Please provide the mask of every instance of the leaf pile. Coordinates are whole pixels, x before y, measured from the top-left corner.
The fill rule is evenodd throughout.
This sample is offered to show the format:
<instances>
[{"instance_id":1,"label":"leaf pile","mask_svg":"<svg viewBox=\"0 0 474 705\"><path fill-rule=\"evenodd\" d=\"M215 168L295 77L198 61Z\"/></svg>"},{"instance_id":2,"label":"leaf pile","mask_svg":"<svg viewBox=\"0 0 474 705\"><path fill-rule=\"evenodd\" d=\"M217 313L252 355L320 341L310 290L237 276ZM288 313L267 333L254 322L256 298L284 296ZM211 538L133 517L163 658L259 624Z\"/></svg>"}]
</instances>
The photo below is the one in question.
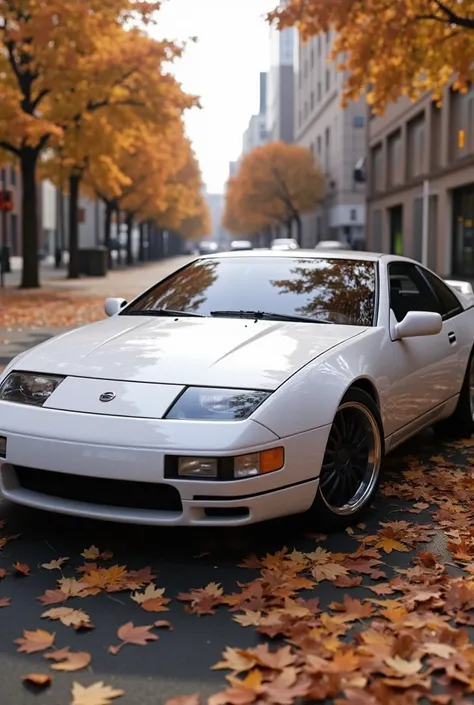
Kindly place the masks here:
<instances>
[{"instance_id":1,"label":"leaf pile","mask_svg":"<svg viewBox=\"0 0 474 705\"><path fill-rule=\"evenodd\" d=\"M32 292L6 289L2 293L0 304L0 327L12 328L31 327L61 327L78 326L104 319L104 299L90 296L80 291L42 290L34 292L34 303L32 303Z\"/></svg>"}]
</instances>

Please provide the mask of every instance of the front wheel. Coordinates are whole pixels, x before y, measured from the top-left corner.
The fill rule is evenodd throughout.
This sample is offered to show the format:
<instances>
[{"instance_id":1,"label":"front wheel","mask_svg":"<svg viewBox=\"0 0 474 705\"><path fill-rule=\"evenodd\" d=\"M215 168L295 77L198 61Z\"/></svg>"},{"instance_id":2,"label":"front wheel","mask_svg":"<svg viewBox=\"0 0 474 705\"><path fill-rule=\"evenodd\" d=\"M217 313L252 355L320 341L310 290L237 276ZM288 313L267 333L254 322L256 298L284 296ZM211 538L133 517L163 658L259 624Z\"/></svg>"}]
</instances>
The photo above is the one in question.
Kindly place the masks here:
<instances>
[{"instance_id":1,"label":"front wheel","mask_svg":"<svg viewBox=\"0 0 474 705\"><path fill-rule=\"evenodd\" d=\"M342 400L335 415L328 440L319 479L319 487L311 511L315 521L323 531L337 531L360 521L370 507L379 487L384 446L381 418L377 406L371 397L362 390L353 389L348 391Z\"/></svg>"}]
</instances>

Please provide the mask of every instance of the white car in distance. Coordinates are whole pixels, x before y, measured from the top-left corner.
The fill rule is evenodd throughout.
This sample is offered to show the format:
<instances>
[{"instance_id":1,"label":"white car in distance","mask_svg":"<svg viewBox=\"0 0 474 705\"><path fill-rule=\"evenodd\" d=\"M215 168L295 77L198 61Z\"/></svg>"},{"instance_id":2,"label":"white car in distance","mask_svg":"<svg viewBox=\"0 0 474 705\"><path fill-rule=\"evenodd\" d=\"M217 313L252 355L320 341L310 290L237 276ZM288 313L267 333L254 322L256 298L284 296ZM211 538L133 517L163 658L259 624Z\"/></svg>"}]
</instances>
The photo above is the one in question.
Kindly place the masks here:
<instances>
[{"instance_id":1,"label":"white car in distance","mask_svg":"<svg viewBox=\"0 0 474 705\"><path fill-rule=\"evenodd\" d=\"M14 358L0 377L0 489L7 499L27 506L90 518L155 525L238 525L309 511L318 527L336 531L361 520L375 496L380 482L383 456L412 435L435 422L451 426L456 432L470 434L474 424L474 309L470 300L413 260L390 255L351 252L285 251L255 251L215 254L193 260L130 302L109 298L105 307L109 318L52 339Z\"/></svg>"}]
</instances>

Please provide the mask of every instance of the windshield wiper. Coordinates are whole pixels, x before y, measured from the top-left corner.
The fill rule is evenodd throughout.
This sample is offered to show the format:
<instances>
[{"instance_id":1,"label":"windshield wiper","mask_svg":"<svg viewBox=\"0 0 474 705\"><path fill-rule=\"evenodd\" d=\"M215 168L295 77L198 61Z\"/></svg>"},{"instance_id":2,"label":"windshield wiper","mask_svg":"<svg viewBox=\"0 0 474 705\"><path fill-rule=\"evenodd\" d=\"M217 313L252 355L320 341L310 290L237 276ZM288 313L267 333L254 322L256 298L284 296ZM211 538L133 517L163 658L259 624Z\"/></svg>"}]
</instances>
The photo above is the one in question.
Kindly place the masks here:
<instances>
[{"instance_id":1,"label":"windshield wiper","mask_svg":"<svg viewBox=\"0 0 474 705\"><path fill-rule=\"evenodd\" d=\"M167 316L198 317L205 317L204 315L192 312L172 309L145 309L141 310L135 310L129 311L121 315L163 316Z\"/></svg>"},{"instance_id":2,"label":"windshield wiper","mask_svg":"<svg viewBox=\"0 0 474 705\"><path fill-rule=\"evenodd\" d=\"M312 323L331 324L334 322L319 319L293 315L289 315L270 312L261 311L239 310L241 311L231 310L217 310L209 312L211 316L220 317L252 318L256 320L278 320L292 322L303 322Z\"/></svg>"}]
</instances>

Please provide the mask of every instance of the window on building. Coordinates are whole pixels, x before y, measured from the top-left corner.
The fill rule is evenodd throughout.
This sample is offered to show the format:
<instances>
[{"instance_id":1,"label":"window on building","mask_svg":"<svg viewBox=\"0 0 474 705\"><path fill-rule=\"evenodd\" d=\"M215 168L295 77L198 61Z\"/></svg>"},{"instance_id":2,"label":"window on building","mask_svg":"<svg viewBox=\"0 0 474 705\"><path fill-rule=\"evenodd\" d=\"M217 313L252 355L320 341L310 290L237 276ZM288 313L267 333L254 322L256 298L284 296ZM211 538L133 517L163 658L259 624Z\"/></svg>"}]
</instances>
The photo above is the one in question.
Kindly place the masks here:
<instances>
[{"instance_id":1,"label":"window on building","mask_svg":"<svg viewBox=\"0 0 474 705\"><path fill-rule=\"evenodd\" d=\"M398 130L388 137L388 144L387 148L388 156L388 176L389 186L395 186L403 183L403 164L402 141L401 131Z\"/></svg>"},{"instance_id":2,"label":"window on building","mask_svg":"<svg viewBox=\"0 0 474 705\"><path fill-rule=\"evenodd\" d=\"M415 177L425 173L425 114L423 112L408 123L408 149L407 153L408 171L410 177Z\"/></svg>"},{"instance_id":3,"label":"window on building","mask_svg":"<svg viewBox=\"0 0 474 705\"><path fill-rule=\"evenodd\" d=\"M14 165L12 165L14 164L10 165L10 182L11 186L16 186L16 171Z\"/></svg>"},{"instance_id":4,"label":"window on building","mask_svg":"<svg viewBox=\"0 0 474 705\"><path fill-rule=\"evenodd\" d=\"M371 249L375 252L382 252L382 211L379 209L377 209L372 212L372 218Z\"/></svg>"},{"instance_id":5,"label":"window on building","mask_svg":"<svg viewBox=\"0 0 474 705\"><path fill-rule=\"evenodd\" d=\"M302 111L303 110L299 109L298 114L298 125L301 126L302 122Z\"/></svg>"},{"instance_id":6,"label":"window on building","mask_svg":"<svg viewBox=\"0 0 474 705\"><path fill-rule=\"evenodd\" d=\"M325 169L327 173L329 171L330 163L330 129L328 126L325 131Z\"/></svg>"},{"instance_id":7,"label":"window on building","mask_svg":"<svg viewBox=\"0 0 474 705\"><path fill-rule=\"evenodd\" d=\"M314 110L315 104L315 100L314 91L311 91L311 100L310 104L311 106L311 110Z\"/></svg>"},{"instance_id":8,"label":"window on building","mask_svg":"<svg viewBox=\"0 0 474 705\"><path fill-rule=\"evenodd\" d=\"M383 157L382 146L381 144L371 149L371 176L372 192L375 193L382 189L383 177Z\"/></svg>"},{"instance_id":9,"label":"window on building","mask_svg":"<svg viewBox=\"0 0 474 705\"><path fill-rule=\"evenodd\" d=\"M466 148L468 153L474 153L474 93L471 88L471 94L466 97L466 112L467 116L466 123Z\"/></svg>"},{"instance_id":10,"label":"window on building","mask_svg":"<svg viewBox=\"0 0 474 705\"><path fill-rule=\"evenodd\" d=\"M308 76L308 60L306 59L304 63L304 78L306 79Z\"/></svg>"},{"instance_id":11,"label":"window on building","mask_svg":"<svg viewBox=\"0 0 474 705\"><path fill-rule=\"evenodd\" d=\"M325 86L326 92L328 92L330 88L330 72L328 68L327 67L325 74Z\"/></svg>"},{"instance_id":12,"label":"window on building","mask_svg":"<svg viewBox=\"0 0 474 705\"><path fill-rule=\"evenodd\" d=\"M308 101L305 101L304 108L304 118L306 121L308 114Z\"/></svg>"},{"instance_id":13,"label":"window on building","mask_svg":"<svg viewBox=\"0 0 474 705\"><path fill-rule=\"evenodd\" d=\"M314 68L314 62L315 64L314 55L314 48L312 45L311 50L311 68Z\"/></svg>"},{"instance_id":14,"label":"window on building","mask_svg":"<svg viewBox=\"0 0 474 705\"><path fill-rule=\"evenodd\" d=\"M318 81L317 88L317 96L318 104L321 100L321 92L322 94L321 85L321 81Z\"/></svg>"},{"instance_id":15,"label":"window on building","mask_svg":"<svg viewBox=\"0 0 474 705\"><path fill-rule=\"evenodd\" d=\"M435 170L441 165L441 142L442 124L441 120L442 114L441 108L437 107L436 102L431 102L431 134L430 157L430 169Z\"/></svg>"},{"instance_id":16,"label":"window on building","mask_svg":"<svg viewBox=\"0 0 474 705\"><path fill-rule=\"evenodd\" d=\"M365 120L364 116L354 116L353 119L353 127L356 128L363 128L365 124Z\"/></svg>"},{"instance_id":17,"label":"window on building","mask_svg":"<svg viewBox=\"0 0 474 705\"><path fill-rule=\"evenodd\" d=\"M318 56L321 56L321 35L318 35L317 40L317 48Z\"/></svg>"},{"instance_id":18,"label":"window on building","mask_svg":"<svg viewBox=\"0 0 474 705\"><path fill-rule=\"evenodd\" d=\"M318 159L321 155L322 143L321 137L319 134L317 137L317 153Z\"/></svg>"},{"instance_id":19,"label":"window on building","mask_svg":"<svg viewBox=\"0 0 474 705\"><path fill-rule=\"evenodd\" d=\"M310 150L313 158L314 160L314 145L313 141L310 145Z\"/></svg>"},{"instance_id":20,"label":"window on building","mask_svg":"<svg viewBox=\"0 0 474 705\"><path fill-rule=\"evenodd\" d=\"M355 208L351 208L350 211L350 218L351 222L357 222L357 211Z\"/></svg>"}]
</instances>

